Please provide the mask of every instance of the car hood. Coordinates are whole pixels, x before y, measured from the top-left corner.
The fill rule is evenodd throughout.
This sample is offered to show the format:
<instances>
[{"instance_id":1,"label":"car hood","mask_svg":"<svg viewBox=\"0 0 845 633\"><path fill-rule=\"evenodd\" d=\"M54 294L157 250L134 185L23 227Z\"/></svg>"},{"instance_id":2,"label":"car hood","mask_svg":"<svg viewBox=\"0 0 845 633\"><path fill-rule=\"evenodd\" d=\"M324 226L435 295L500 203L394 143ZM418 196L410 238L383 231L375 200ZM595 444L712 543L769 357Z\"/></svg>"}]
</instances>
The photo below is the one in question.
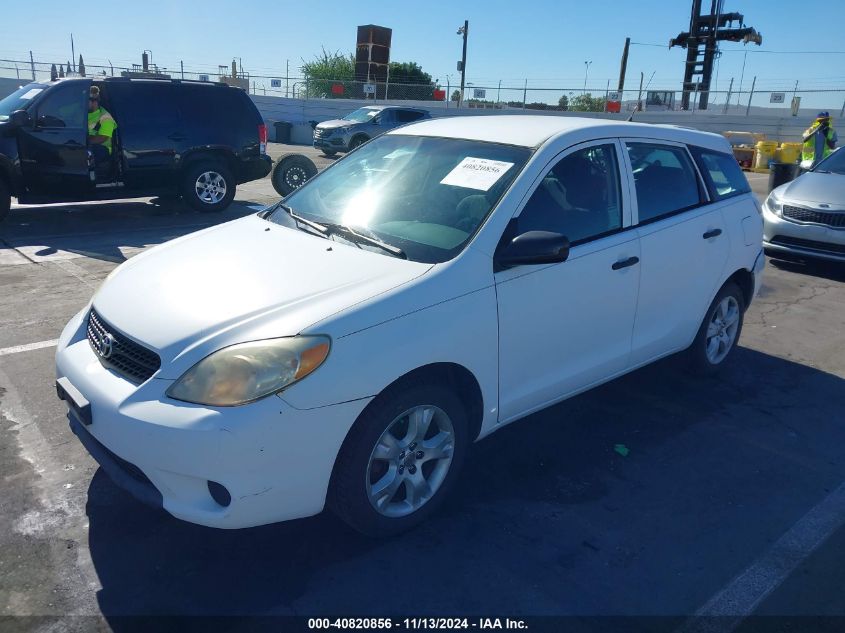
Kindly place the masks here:
<instances>
[{"instance_id":1,"label":"car hood","mask_svg":"<svg viewBox=\"0 0 845 633\"><path fill-rule=\"evenodd\" d=\"M335 120L330 120L319 123L316 127L320 129L334 129L342 127L347 127L355 125L360 125L359 122L350 121L341 119L333 119Z\"/></svg>"},{"instance_id":2,"label":"car hood","mask_svg":"<svg viewBox=\"0 0 845 633\"><path fill-rule=\"evenodd\" d=\"M108 324L146 346L155 349L163 359L159 378L175 378L211 351L239 342L299 334L308 326L424 274L432 265L406 261L355 247L268 222L254 215L180 238L134 257L112 273L95 296L92 306Z\"/></svg>"},{"instance_id":3,"label":"car hood","mask_svg":"<svg viewBox=\"0 0 845 633\"><path fill-rule=\"evenodd\" d=\"M812 203L816 204L823 203L829 204L834 209L845 209L845 175L829 173L808 172L786 185L779 191L780 197L798 203Z\"/></svg>"}]
</instances>

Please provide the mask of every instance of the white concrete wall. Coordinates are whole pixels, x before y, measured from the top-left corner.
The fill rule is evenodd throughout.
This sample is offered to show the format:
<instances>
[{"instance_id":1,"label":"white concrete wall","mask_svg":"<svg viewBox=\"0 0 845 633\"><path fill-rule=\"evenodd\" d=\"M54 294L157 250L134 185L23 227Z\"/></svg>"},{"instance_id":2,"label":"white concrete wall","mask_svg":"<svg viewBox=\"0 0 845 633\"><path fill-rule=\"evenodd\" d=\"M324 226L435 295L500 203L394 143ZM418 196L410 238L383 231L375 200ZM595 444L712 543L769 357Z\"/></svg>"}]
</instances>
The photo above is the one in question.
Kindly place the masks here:
<instances>
[{"instance_id":1,"label":"white concrete wall","mask_svg":"<svg viewBox=\"0 0 845 633\"><path fill-rule=\"evenodd\" d=\"M680 125L711 132L744 131L763 133L770 140L785 142L800 142L802 131L809 125L816 112L802 111L800 117L752 114L747 117L743 114L707 112L654 111L634 113L634 121ZM266 122L287 121L293 124L292 139L293 143L308 144L312 143L312 131L309 121L319 122L340 117L364 105L373 105L372 101L344 99L290 99L278 97L251 95ZM429 101L399 101L392 104L427 108L435 116L454 116L508 114L530 114L548 116L583 116L621 120L626 120L631 114L583 113L532 110L513 108L493 109L455 108L454 103L435 102Z\"/></svg>"}]
</instances>

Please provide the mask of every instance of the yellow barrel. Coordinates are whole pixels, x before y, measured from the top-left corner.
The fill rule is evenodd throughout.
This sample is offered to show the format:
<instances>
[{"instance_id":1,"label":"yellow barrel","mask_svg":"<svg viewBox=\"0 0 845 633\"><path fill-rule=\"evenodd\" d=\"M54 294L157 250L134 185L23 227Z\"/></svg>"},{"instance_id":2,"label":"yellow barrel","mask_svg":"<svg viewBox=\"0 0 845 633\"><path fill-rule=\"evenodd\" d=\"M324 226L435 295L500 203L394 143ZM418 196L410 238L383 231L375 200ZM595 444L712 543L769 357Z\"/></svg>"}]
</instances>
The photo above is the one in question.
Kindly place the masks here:
<instances>
[{"instance_id":1,"label":"yellow barrel","mask_svg":"<svg viewBox=\"0 0 845 633\"><path fill-rule=\"evenodd\" d=\"M802 147L801 143L791 142L793 143L782 143L780 147L780 155L779 160L783 163L797 163L800 159Z\"/></svg>"},{"instance_id":2,"label":"yellow barrel","mask_svg":"<svg viewBox=\"0 0 845 633\"><path fill-rule=\"evenodd\" d=\"M756 153L755 168L760 169L769 169L769 162L773 160L778 146L776 141L759 141L756 145L757 155Z\"/></svg>"}]
</instances>

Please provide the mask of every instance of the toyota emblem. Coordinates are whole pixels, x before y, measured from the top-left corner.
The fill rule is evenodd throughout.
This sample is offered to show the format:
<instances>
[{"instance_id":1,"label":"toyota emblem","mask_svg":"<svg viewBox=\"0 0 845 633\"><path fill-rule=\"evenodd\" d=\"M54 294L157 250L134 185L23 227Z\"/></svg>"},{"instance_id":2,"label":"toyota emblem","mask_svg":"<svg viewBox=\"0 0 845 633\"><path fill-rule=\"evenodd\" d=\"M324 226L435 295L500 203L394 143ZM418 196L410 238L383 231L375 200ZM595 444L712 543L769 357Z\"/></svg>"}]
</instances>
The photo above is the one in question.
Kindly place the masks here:
<instances>
[{"instance_id":1,"label":"toyota emblem","mask_svg":"<svg viewBox=\"0 0 845 633\"><path fill-rule=\"evenodd\" d=\"M108 359L112 355L115 339L109 332L97 338L96 350L100 357L104 359Z\"/></svg>"}]
</instances>

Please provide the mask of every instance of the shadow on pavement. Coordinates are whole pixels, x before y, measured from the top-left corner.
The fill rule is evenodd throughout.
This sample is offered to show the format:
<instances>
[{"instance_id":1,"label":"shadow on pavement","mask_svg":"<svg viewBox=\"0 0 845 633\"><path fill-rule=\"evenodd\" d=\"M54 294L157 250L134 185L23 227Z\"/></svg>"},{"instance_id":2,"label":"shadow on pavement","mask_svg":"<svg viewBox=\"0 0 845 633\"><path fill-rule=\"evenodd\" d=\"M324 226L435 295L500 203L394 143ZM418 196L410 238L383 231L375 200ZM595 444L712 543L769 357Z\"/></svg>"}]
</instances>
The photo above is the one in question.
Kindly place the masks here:
<instances>
[{"instance_id":1,"label":"shadow on pavement","mask_svg":"<svg viewBox=\"0 0 845 633\"><path fill-rule=\"evenodd\" d=\"M99 471L90 485L87 506L90 553L103 589L98 593L99 606L115 631L121 630L121 615L268 615L301 614L370 615L591 615L689 615L760 555L796 521L845 478L841 449L841 411L845 409L845 382L837 376L741 347L718 379L693 378L680 370L678 359L670 358L515 423L474 446L457 487L437 516L415 530L392 540L376 541L359 536L327 512L313 518L239 531L219 531L190 525L136 503ZM829 581L841 587L845 572Z\"/></svg>"},{"instance_id":2,"label":"shadow on pavement","mask_svg":"<svg viewBox=\"0 0 845 633\"><path fill-rule=\"evenodd\" d=\"M122 249L141 248L162 243L188 233L255 213L265 206L247 201L235 200L225 211L214 213L200 213L183 204L180 200L155 198L151 202L137 201L90 204L75 203L37 207L20 207L13 209L9 217L0 227L0 243L14 248L33 261L48 261L52 258L67 258L67 253L118 263L127 259Z\"/></svg>"},{"instance_id":3,"label":"shadow on pavement","mask_svg":"<svg viewBox=\"0 0 845 633\"><path fill-rule=\"evenodd\" d=\"M779 259L771 258L770 263L779 269L793 273L807 275L826 279L839 282L845 282L845 262L841 263L810 259L804 260L799 258L791 259Z\"/></svg>"}]
</instances>

